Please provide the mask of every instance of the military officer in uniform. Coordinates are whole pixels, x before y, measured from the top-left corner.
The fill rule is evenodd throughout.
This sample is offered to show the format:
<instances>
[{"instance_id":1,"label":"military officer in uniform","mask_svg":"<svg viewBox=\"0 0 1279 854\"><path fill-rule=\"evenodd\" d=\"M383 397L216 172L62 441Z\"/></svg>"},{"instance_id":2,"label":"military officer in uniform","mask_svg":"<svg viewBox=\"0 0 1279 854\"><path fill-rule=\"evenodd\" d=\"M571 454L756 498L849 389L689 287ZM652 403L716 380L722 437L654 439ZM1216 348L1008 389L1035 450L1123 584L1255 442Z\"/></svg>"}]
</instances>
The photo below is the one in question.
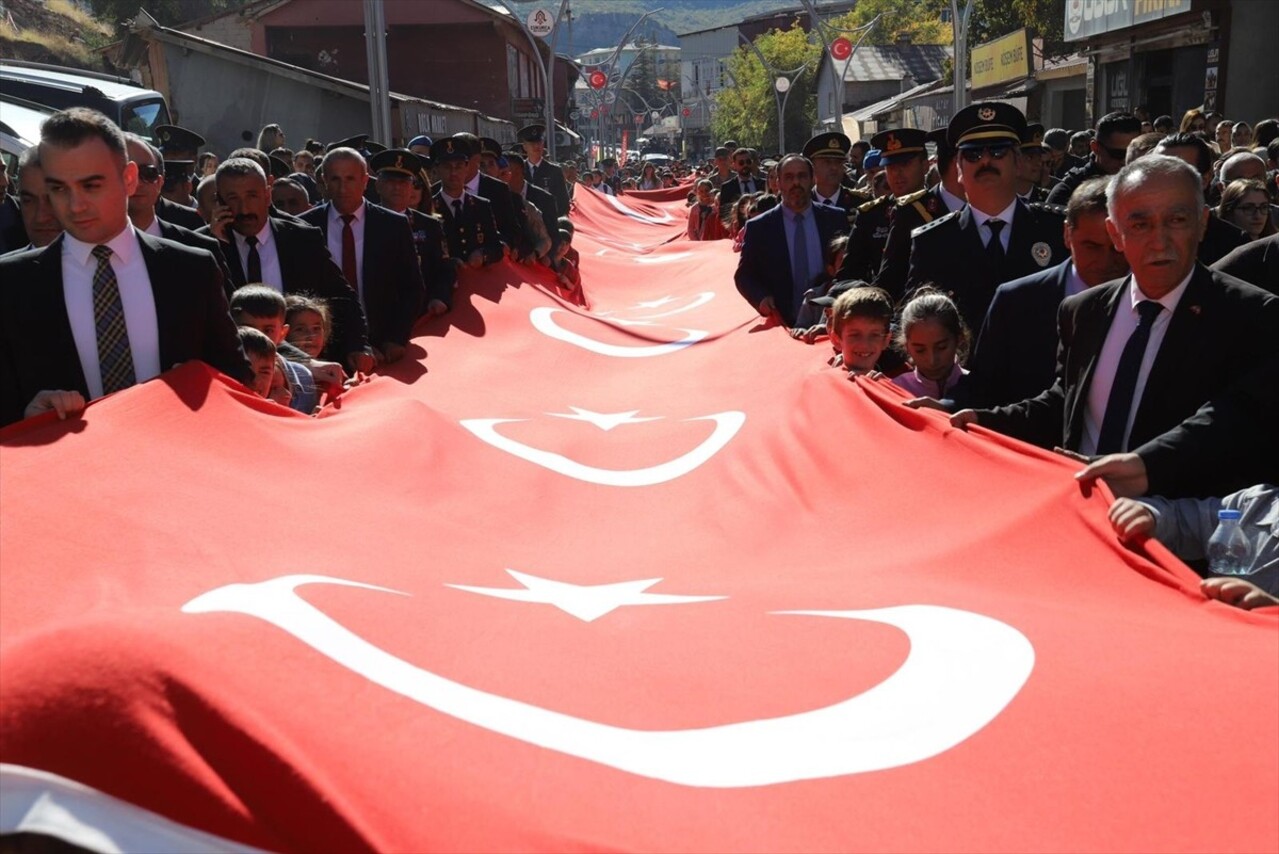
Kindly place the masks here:
<instances>
[{"instance_id":1,"label":"military officer in uniform","mask_svg":"<svg viewBox=\"0 0 1279 854\"><path fill-rule=\"evenodd\" d=\"M440 187L434 198L435 209L440 212L449 249L449 254L455 266L476 268L501 261L504 257L504 251L489 201L466 192L468 162L472 154L470 142L450 137L434 141L431 150L432 161L436 166L441 180Z\"/></svg>"},{"instance_id":2,"label":"military officer in uniform","mask_svg":"<svg viewBox=\"0 0 1279 854\"><path fill-rule=\"evenodd\" d=\"M948 144L946 127L927 133L926 141L934 143L936 154L936 164L941 180L936 186L905 195L897 199L892 218L880 268L873 284L884 289L898 302L903 296L909 265L911 237L913 230L953 211L957 211L966 204L963 188L959 181L956 149Z\"/></svg>"},{"instance_id":3,"label":"military officer in uniform","mask_svg":"<svg viewBox=\"0 0 1279 854\"><path fill-rule=\"evenodd\" d=\"M159 125L154 128L157 145L163 156L162 172L165 178L160 198L156 205L156 216L160 219L194 231L206 225L196 208L192 193L192 176L199 149L206 142L202 136L184 128L172 125Z\"/></svg>"},{"instance_id":4,"label":"military officer in uniform","mask_svg":"<svg viewBox=\"0 0 1279 854\"><path fill-rule=\"evenodd\" d=\"M423 167L421 159L410 151L403 149L388 149L369 158L369 169L376 176L375 187L381 206L408 217L425 289L424 303L422 313L432 316L442 315L451 309L454 288L456 284L456 269L451 259L441 220L409 207L414 193L413 181L420 178Z\"/></svg>"},{"instance_id":5,"label":"military officer in uniform","mask_svg":"<svg viewBox=\"0 0 1279 854\"><path fill-rule=\"evenodd\" d=\"M526 126L518 132L517 138L523 145L527 166L527 179L533 184L549 192L556 202L556 217L568 216L570 203L566 180L560 166L544 158L546 127L540 124Z\"/></svg>"},{"instance_id":6,"label":"military officer in uniform","mask_svg":"<svg viewBox=\"0 0 1279 854\"><path fill-rule=\"evenodd\" d=\"M905 293L929 283L951 294L970 329L979 330L997 286L1004 282L1038 272L1066 260L1068 254L1063 241L1064 210L1046 205L1027 203L1017 197L1016 186L1025 119L1018 108L1002 102L979 102L961 110L948 126L948 140L959 152L960 180L966 192L968 205L914 230Z\"/></svg>"},{"instance_id":7,"label":"military officer in uniform","mask_svg":"<svg viewBox=\"0 0 1279 854\"><path fill-rule=\"evenodd\" d=\"M911 128L882 131L871 138L872 145L881 152L880 158L887 177L890 193L863 204L859 207L838 278L871 281L876 277L881 266L897 199L924 189L928 165L925 131Z\"/></svg>"},{"instance_id":8,"label":"military officer in uniform","mask_svg":"<svg viewBox=\"0 0 1279 854\"><path fill-rule=\"evenodd\" d=\"M1048 190L1043 187L1044 157L1045 153L1043 144L1044 128L1042 124L1034 123L1027 125L1022 135L1022 142L1020 146L1020 162L1017 178L1017 195L1027 203L1047 201Z\"/></svg>"},{"instance_id":9,"label":"military officer in uniform","mask_svg":"<svg viewBox=\"0 0 1279 854\"><path fill-rule=\"evenodd\" d=\"M859 206L871 200L867 195L854 191L843 184L846 175L845 169L852 140L842 133L830 132L812 137L803 147L803 154L812 161L814 170L814 184L812 194L814 203L838 207L844 211L851 227Z\"/></svg>"}]
</instances>

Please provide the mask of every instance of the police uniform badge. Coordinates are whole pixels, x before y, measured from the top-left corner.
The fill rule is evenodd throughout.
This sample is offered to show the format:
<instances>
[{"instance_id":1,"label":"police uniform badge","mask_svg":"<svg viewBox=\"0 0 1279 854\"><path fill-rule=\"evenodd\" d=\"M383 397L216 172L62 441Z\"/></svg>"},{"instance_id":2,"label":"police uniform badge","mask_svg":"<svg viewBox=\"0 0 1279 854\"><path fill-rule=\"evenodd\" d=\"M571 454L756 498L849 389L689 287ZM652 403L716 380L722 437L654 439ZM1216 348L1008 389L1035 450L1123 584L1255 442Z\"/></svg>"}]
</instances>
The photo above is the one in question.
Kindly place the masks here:
<instances>
[{"instance_id":1,"label":"police uniform badge","mask_svg":"<svg viewBox=\"0 0 1279 854\"><path fill-rule=\"evenodd\" d=\"M1049 245L1044 242L1037 242L1032 246L1031 251L1032 256L1038 265L1042 267L1047 265L1051 259L1052 251Z\"/></svg>"},{"instance_id":2,"label":"police uniform badge","mask_svg":"<svg viewBox=\"0 0 1279 854\"><path fill-rule=\"evenodd\" d=\"M889 152L894 152L903 147L902 142L898 139L895 134L889 134L885 143L885 150Z\"/></svg>"},{"instance_id":3,"label":"police uniform badge","mask_svg":"<svg viewBox=\"0 0 1279 854\"><path fill-rule=\"evenodd\" d=\"M983 107L978 112L978 117L983 121L990 121L994 119L996 115L996 110L992 107Z\"/></svg>"}]
</instances>

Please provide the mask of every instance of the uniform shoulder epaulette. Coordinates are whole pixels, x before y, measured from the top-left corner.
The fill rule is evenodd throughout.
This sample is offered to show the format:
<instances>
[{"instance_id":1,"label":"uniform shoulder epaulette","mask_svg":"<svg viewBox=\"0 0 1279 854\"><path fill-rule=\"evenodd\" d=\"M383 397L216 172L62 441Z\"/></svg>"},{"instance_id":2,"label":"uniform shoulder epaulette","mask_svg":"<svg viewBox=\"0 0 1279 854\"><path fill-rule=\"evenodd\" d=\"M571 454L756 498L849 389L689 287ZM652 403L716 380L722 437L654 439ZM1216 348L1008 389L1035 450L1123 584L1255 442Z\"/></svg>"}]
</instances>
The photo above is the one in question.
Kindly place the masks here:
<instances>
[{"instance_id":1,"label":"uniform shoulder epaulette","mask_svg":"<svg viewBox=\"0 0 1279 854\"><path fill-rule=\"evenodd\" d=\"M862 213L867 213L879 206L887 203L891 196L885 195L864 203L858 206L858 211Z\"/></svg>"},{"instance_id":2,"label":"uniform shoulder epaulette","mask_svg":"<svg viewBox=\"0 0 1279 854\"><path fill-rule=\"evenodd\" d=\"M1032 202L1027 205L1032 209L1050 213L1065 217L1067 210L1065 206L1043 202Z\"/></svg>"},{"instance_id":3,"label":"uniform shoulder epaulette","mask_svg":"<svg viewBox=\"0 0 1279 854\"><path fill-rule=\"evenodd\" d=\"M899 207L908 205L920 199L930 191L926 188L906 195L897 199L897 204Z\"/></svg>"},{"instance_id":4,"label":"uniform shoulder epaulette","mask_svg":"<svg viewBox=\"0 0 1279 854\"><path fill-rule=\"evenodd\" d=\"M910 235L913 239L924 233L956 218L960 212L958 211L953 211L930 222L913 229Z\"/></svg>"}]
</instances>

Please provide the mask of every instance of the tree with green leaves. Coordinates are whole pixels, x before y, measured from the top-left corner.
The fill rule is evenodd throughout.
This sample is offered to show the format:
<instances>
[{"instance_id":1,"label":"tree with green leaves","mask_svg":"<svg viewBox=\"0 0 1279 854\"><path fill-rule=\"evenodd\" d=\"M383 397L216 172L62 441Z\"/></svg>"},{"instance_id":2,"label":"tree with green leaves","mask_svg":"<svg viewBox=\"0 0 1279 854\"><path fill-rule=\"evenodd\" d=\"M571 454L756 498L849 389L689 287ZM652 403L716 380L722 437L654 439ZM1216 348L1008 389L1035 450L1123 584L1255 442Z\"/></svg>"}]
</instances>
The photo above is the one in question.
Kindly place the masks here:
<instances>
[{"instance_id":1,"label":"tree with green leaves","mask_svg":"<svg viewBox=\"0 0 1279 854\"><path fill-rule=\"evenodd\" d=\"M753 50L743 44L724 61L733 84L717 93L717 109L712 122L712 131L718 140L733 138L741 144L767 151L778 151L779 145L774 72L764 66ZM796 150L809 135L816 119L815 76L821 48L797 25L788 30L773 30L758 37L754 43L773 69L786 72L806 64L806 70L793 81L786 103L784 118L787 147Z\"/></svg>"},{"instance_id":2,"label":"tree with green leaves","mask_svg":"<svg viewBox=\"0 0 1279 854\"><path fill-rule=\"evenodd\" d=\"M951 44L953 36L949 20L950 0L860 0L851 12L830 20L827 25L830 30L854 30L864 27L878 18L875 26L866 36L864 44L879 45L892 45L903 35L916 44Z\"/></svg>"},{"instance_id":3,"label":"tree with green leaves","mask_svg":"<svg viewBox=\"0 0 1279 854\"><path fill-rule=\"evenodd\" d=\"M87 0L94 17L113 23L119 32L125 29L127 22L135 18L140 10L144 9L163 26L171 26L202 17L230 10L243 5L243 0Z\"/></svg>"}]
</instances>

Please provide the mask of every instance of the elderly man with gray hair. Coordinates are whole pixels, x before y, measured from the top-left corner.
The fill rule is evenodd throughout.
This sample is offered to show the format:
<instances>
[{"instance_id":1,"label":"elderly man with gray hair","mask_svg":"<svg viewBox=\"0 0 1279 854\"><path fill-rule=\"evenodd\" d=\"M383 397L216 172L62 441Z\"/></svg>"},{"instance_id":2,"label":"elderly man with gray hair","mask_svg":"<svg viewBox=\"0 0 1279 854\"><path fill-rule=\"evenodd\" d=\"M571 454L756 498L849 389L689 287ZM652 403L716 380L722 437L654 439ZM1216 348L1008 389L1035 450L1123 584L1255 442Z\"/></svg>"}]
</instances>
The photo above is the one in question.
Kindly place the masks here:
<instances>
[{"instance_id":1,"label":"elderly man with gray hair","mask_svg":"<svg viewBox=\"0 0 1279 854\"><path fill-rule=\"evenodd\" d=\"M1046 448L1058 446L1085 456L1122 452L1139 446L1182 422L1242 372L1269 355L1279 337L1279 298L1235 278L1203 267L1195 257L1209 217L1199 173L1180 158L1153 153L1126 165L1112 180L1108 201L1107 231L1130 265L1132 274L1064 299L1058 313L1058 361L1054 385L1037 397L994 409L961 411L951 418L956 427L977 423Z\"/></svg>"}]
</instances>

